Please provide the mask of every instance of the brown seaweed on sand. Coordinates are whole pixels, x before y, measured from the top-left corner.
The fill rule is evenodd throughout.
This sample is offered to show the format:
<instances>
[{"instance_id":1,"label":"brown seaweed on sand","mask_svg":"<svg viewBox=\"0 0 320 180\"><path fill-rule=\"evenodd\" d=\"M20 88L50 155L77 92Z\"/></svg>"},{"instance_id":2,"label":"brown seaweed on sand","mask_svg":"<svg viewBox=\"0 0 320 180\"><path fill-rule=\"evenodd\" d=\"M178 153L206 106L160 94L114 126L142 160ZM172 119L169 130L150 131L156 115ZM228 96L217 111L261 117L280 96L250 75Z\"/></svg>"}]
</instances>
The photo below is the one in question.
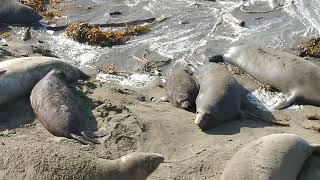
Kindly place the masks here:
<instances>
[{"instance_id":1,"label":"brown seaweed on sand","mask_svg":"<svg viewBox=\"0 0 320 180\"><path fill-rule=\"evenodd\" d=\"M304 57L308 56L311 57L320 58L320 36L315 36L317 37L313 37L301 43L301 44L298 51L299 56Z\"/></svg>"},{"instance_id":2,"label":"brown seaweed on sand","mask_svg":"<svg viewBox=\"0 0 320 180\"><path fill-rule=\"evenodd\" d=\"M123 44L133 36L142 34L147 32L150 31L152 25L163 20L164 19L159 19L152 23L146 23L141 25L137 25L124 28L125 29L111 30L104 31L97 25L92 25L88 23L72 22L74 23L69 24L65 31L66 36L72 39L81 43L86 43L90 45L107 46L119 45Z\"/></svg>"},{"instance_id":3,"label":"brown seaweed on sand","mask_svg":"<svg viewBox=\"0 0 320 180\"><path fill-rule=\"evenodd\" d=\"M20 0L21 3L31 7L47 20L49 23L53 22L55 17L60 17L61 15L60 4L61 4L63 0ZM51 6L50 7L50 10L48 10L47 5Z\"/></svg>"}]
</instances>

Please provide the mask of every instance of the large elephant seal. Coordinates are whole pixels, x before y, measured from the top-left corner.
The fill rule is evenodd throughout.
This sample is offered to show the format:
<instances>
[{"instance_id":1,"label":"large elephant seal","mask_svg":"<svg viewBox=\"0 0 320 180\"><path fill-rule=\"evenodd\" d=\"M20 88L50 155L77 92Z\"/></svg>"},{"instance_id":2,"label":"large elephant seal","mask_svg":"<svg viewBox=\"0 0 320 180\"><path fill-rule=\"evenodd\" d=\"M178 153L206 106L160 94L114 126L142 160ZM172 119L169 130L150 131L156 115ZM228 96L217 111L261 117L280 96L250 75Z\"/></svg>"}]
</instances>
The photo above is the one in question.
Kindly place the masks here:
<instances>
[{"instance_id":1,"label":"large elephant seal","mask_svg":"<svg viewBox=\"0 0 320 180\"><path fill-rule=\"evenodd\" d=\"M166 80L166 82L164 86L167 96L170 102L176 107L190 111L194 111L195 109L195 103L199 90L199 88L190 73L192 73L186 69L177 69L179 70L175 70L169 74Z\"/></svg>"},{"instance_id":2,"label":"large elephant seal","mask_svg":"<svg viewBox=\"0 0 320 180\"><path fill-rule=\"evenodd\" d=\"M194 73L196 80L200 87L198 95L196 99L196 114L195 123L203 130L213 127L225 121L236 117L241 115L240 107L241 103L242 90L239 83L237 82L228 70L222 65L214 63L209 63L195 68Z\"/></svg>"},{"instance_id":3,"label":"large elephant seal","mask_svg":"<svg viewBox=\"0 0 320 180\"><path fill-rule=\"evenodd\" d=\"M320 67L311 62L297 56L293 55L277 50L269 48L263 48L251 45L240 45L242 46L231 47L226 54L223 55L223 60L236 66L243 70L251 76L261 82L269 85L285 93L289 94L290 97L285 101L277 105L274 109L283 109L295 104L307 104L320 106Z\"/></svg>"},{"instance_id":4,"label":"large elephant seal","mask_svg":"<svg viewBox=\"0 0 320 180\"><path fill-rule=\"evenodd\" d=\"M33 142L21 140L16 140L19 142L19 146L14 145L11 143L5 143L0 146L0 160L7 163L1 164L0 179L4 180L8 180L12 179L17 180L43 180L47 179L66 180L145 180L150 174L156 170L159 165L163 162L164 158L161 154L152 153L134 152L113 160L104 159L97 157L93 151L84 150L75 145L70 146L70 144L66 145L54 142L37 142L37 139Z\"/></svg>"},{"instance_id":5,"label":"large elephant seal","mask_svg":"<svg viewBox=\"0 0 320 180\"><path fill-rule=\"evenodd\" d=\"M95 140L92 135L88 135L88 132L82 130L81 126L84 122L86 117L81 112L78 106L76 98L68 87L66 81L65 76L63 72L59 70L53 69L43 78L36 84L31 93L30 99L31 105L36 117L47 130L55 136L71 138L78 140L81 144L89 144L90 142L99 144L99 141ZM100 137L106 134L94 133L99 134L94 137Z\"/></svg>"},{"instance_id":6,"label":"large elephant seal","mask_svg":"<svg viewBox=\"0 0 320 180\"><path fill-rule=\"evenodd\" d=\"M1 0L0 13L0 23L10 24L19 25L31 25L36 23L43 18L40 16L35 10L28 6L22 4L16 0Z\"/></svg>"},{"instance_id":7,"label":"large elephant seal","mask_svg":"<svg viewBox=\"0 0 320 180\"><path fill-rule=\"evenodd\" d=\"M29 57L27 58L21 58L11 59L6 61L0 62L0 105L16 99L24 95L29 94L38 81L42 79L50 70L55 69L61 70L65 74L68 81L74 81L78 79L90 77L75 67L69 64L59 60L55 58L45 57Z\"/></svg>"},{"instance_id":8,"label":"large elephant seal","mask_svg":"<svg viewBox=\"0 0 320 180\"><path fill-rule=\"evenodd\" d=\"M271 135L265 136L250 143L239 150L231 159L227 164L222 174L221 180L293 180L297 179L299 173L302 168L305 161L313 152L319 153L320 147L319 145L311 145L301 137L291 134L275 134Z\"/></svg>"}]
</instances>

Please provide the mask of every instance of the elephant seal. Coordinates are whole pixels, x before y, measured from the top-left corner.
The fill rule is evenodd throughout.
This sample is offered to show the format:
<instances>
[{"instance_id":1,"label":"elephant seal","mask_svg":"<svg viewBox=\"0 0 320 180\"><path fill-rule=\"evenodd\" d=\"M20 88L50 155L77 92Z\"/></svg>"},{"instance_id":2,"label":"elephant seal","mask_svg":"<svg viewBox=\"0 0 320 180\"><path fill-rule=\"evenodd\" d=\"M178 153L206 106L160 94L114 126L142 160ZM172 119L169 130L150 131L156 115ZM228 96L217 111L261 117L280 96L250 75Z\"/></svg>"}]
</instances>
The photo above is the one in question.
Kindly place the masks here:
<instances>
[{"instance_id":1,"label":"elephant seal","mask_svg":"<svg viewBox=\"0 0 320 180\"><path fill-rule=\"evenodd\" d=\"M78 140L81 144L89 144L90 142L100 144L96 139L92 138L92 135L88 135L88 132L81 130L81 126L85 120L77 104L76 98L68 87L66 81L65 76L63 72L59 70L53 69L34 86L31 93L30 100L32 108L36 117L47 130L55 136L71 138ZM106 135L100 132L91 134L95 134L95 137L101 137Z\"/></svg>"},{"instance_id":2,"label":"elephant seal","mask_svg":"<svg viewBox=\"0 0 320 180\"><path fill-rule=\"evenodd\" d=\"M3 73L0 73L0 105L16 99L24 95L29 94L38 81L42 79L49 71L53 69L57 69L61 70L65 74L68 81L74 81L78 79L84 79L90 77L75 67L69 64L59 60L55 58L47 57L27 57L25 58L18 58L0 62L0 71Z\"/></svg>"},{"instance_id":3,"label":"elephant seal","mask_svg":"<svg viewBox=\"0 0 320 180\"><path fill-rule=\"evenodd\" d=\"M16 0L1 0L0 13L0 23L19 25L31 25L36 23L43 18L40 16L35 10L28 6L22 4Z\"/></svg>"},{"instance_id":4,"label":"elephant seal","mask_svg":"<svg viewBox=\"0 0 320 180\"><path fill-rule=\"evenodd\" d=\"M170 102L176 107L190 111L194 111L195 109L195 104L196 98L198 94L199 89L195 81L188 70L180 69L178 69L169 74L166 80L166 82L164 86L167 96Z\"/></svg>"},{"instance_id":5,"label":"elephant seal","mask_svg":"<svg viewBox=\"0 0 320 180\"><path fill-rule=\"evenodd\" d=\"M2 164L0 175L0 179L7 180L11 179L18 180L34 180L55 179L60 180L64 179L73 180L146 180L149 175L154 172L163 161L165 159L162 155L154 153L134 152L113 160L104 159L97 157L93 151L84 150L75 145L71 146L58 143L48 142L42 142L36 140L32 142L23 140L18 140L19 146L14 145L11 143L7 143L0 146L1 162L8 162Z\"/></svg>"},{"instance_id":6,"label":"elephant seal","mask_svg":"<svg viewBox=\"0 0 320 180\"><path fill-rule=\"evenodd\" d=\"M199 126L200 129L205 130L211 127L213 127L225 121L236 117L241 114L240 108L241 102L242 90L240 84L236 80L224 66L219 64L213 63L209 63L195 68L194 71L195 78L200 87L198 95L196 99L196 113L195 124Z\"/></svg>"},{"instance_id":7,"label":"elephant seal","mask_svg":"<svg viewBox=\"0 0 320 180\"><path fill-rule=\"evenodd\" d=\"M320 106L320 67L309 61L294 55L270 48L263 48L252 45L240 45L242 46L231 47L223 57L224 61L236 66L243 70L258 81L271 86L289 95L288 99L276 105L273 109L284 109L294 104L306 104Z\"/></svg>"},{"instance_id":8,"label":"elephant seal","mask_svg":"<svg viewBox=\"0 0 320 180\"><path fill-rule=\"evenodd\" d=\"M237 152L226 165L221 177L221 180L292 180L297 179L299 172L302 168L305 161L313 152L318 153L320 152L320 145L311 145L301 137L293 134L272 134L258 139L246 145Z\"/></svg>"}]
</instances>

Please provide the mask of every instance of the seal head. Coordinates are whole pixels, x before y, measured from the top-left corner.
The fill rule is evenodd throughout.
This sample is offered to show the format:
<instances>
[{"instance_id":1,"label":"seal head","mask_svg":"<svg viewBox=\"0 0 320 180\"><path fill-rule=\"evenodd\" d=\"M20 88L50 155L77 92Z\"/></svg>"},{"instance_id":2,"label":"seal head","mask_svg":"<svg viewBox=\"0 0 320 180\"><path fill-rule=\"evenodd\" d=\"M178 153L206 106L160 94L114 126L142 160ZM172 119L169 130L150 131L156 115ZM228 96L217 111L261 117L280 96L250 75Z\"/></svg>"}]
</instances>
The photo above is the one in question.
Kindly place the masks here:
<instances>
[{"instance_id":1,"label":"seal head","mask_svg":"<svg viewBox=\"0 0 320 180\"><path fill-rule=\"evenodd\" d=\"M143 180L147 178L154 170L156 170L159 165L164 161L164 157L162 155L154 153L147 153L135 152L137 153L132 153L122 157L119 159L120 163L119 173L122 174L126 174L130 176L131 177L127 179L138 180Z\"/></svg>"}]
</instances>

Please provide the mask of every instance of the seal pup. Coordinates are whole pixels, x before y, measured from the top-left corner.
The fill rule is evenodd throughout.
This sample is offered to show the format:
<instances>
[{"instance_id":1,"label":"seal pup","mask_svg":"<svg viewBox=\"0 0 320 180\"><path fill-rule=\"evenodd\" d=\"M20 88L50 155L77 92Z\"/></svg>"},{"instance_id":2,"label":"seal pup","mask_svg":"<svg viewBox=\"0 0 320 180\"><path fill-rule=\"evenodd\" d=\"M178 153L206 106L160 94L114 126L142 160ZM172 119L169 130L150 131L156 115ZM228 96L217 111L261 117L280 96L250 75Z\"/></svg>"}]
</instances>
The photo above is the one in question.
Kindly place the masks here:
<instances>
[{"instance_id":1,"label":"seal pup","mask_svg":"<svg viewBox=\"0 0 320 180\"><path fill-rule=\"evenodd\" d=\"M199 88L192 76L191 72L187 69L177 69L179 70L175 70L169 74L166 80L166 82L164 86L168 100L176 107L186 110L191 111L195 111L195 103L199 90Z\"/></svg>"},{"instance_id":2,"label":"seal pup","mask_svg":"<svg viewBox=\"0 0 320 180\"><path fill-rule=\"evenodd\" d=\"M288 99L276 105L273 109L282 110L294 104L306 104L320 106L320 67L311 62L297 56L277 50L270 48L263 48L252 45L240 45L242 46L231 47L223 57L224 61L234 65L238 67L260 82L271 86L280 91L289 95Z\"/></svg>"},{"instance_id":3,"label":"seal pup","mask_svg":"<svg viewBox=\"0 0 320 180\"><path fill-rule=\"evenodd\" d=\"M83 115L78 107L76 98L68 87L65 76L63 72L59 70L53 69L44 77L36 84L32 90L30 98L31 105L36 117L47 130L55 136L71 138L78 140L80 143L85 144L93 143L100 144L92 135L88 135L88 132L81 130L81 126L84 121ZM94 137L101 137L106 135L102 132L91 133L95 135Z\"/></svg>"},{"instance_id":4,"label":"seal pup","mask_svg":"<svg viewBox=\"0 0 320 180\"><path fill-rule=\"evenodd\" d=\"M224 66L216 63L208 63L201 66L195 67L195 65L193 69L196 81L200 87L198 95L196 99L196 113L195 124L198 125L200 129L205 130L211 127L213 127L225 121L236 117L241 115L240 107L241 103L241 89L240 85L230 73Z\"/></svg>"},{"instance_id":5,"label":"seal pup","mask_svg":"<svg viewBox=\"0 0 320 180\"><path fill-rule=\"evenodd\" d=\"M271 135L265 136L249 143L239 150L227 163L221 177L221 180L293 180L297 179L299 172L302 168L305 161L313 152L318 153L320 152L320 145L310 145L305 139L293 134L273 134Z\"/></svg>"},{"instance_id":6,"label":"seal pup","mask_svg":"<svg viewBox=\"0 0 320 180\"><path fill-rule=\"evenodd\" d=\"M12 59L5 61L0 62L0 106L8 102L16 99L24 95L29 94L38 81L42 79L49 71L53 69L58 69L65 73L67 81L74 81L78 79L82 79L89 78L89 76L82 72L82 71L71 65L58 59L49 57L27 57L25 58L18 58Z\"/></svg>"},{"instance_id":7,"label":"seal pup","mask_svg":"<svg viewBox=\"0 0 320 180\"><path fill-rule=\"evenodd\" d=\"M40 16L35 10L28 6L24 5L16 0L1 0L0 13L0 23L19 25L31 25L36 23L43 18Z\"/></svg>"}]
</instances>

